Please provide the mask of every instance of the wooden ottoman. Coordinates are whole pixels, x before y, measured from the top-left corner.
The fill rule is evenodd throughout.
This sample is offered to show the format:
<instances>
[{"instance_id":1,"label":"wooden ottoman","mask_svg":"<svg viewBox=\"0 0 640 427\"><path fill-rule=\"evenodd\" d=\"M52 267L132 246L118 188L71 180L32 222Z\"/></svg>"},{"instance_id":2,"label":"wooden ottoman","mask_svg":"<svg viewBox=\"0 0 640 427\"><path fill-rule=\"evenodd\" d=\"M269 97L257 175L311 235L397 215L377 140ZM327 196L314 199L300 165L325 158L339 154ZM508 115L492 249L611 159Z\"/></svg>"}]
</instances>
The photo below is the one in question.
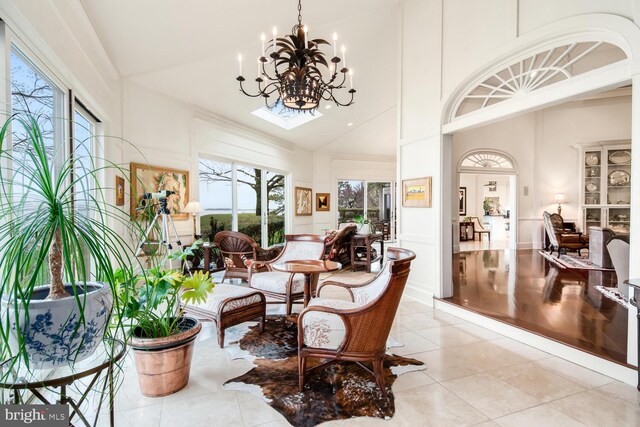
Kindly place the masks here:
<instances>
[{"instance_id":1,"label":"wooden ottoman","mask_svg":"<svg viewBox=\"0 0 640 427\"><path fill-rule=\"evenodd\" d=\"M225 330L230 327L236 325L246 322L259 319L260 323L261 332L264 331L264 324L266 316L266 301L264 295L260 292L253 289L241 286L228 284L217 284L205 303L199 304L190 304L184 305L184 314L190 315L202 321L211 321L216 323L219 348L224 348L224 340Z\"/></svg>"}]
</instances>

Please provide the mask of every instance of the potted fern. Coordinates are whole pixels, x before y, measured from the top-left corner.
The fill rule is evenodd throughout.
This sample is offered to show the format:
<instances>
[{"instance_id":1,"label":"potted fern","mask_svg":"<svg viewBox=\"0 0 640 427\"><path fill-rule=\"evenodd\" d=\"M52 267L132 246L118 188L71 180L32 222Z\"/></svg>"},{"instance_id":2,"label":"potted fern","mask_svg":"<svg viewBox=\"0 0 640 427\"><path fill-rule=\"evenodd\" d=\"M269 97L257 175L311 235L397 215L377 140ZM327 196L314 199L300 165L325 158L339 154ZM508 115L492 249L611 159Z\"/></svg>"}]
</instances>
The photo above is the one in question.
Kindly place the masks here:
<instances>
[{"instance_id":1,"label":"potted fern","mask_svg":"<svg viewBox=\"0 0 640 427\"><path fill-rule=\"evenodd\" d=\"M201 324L195 319L183 316L184 304L205 301L215 285L208 272L197 271L192 273L169 267L170 263L174 261L186 262L187 257L192 256L202 242L198 241L184 251L178 251L168 256L155 267L135 274L132 269L119 269L115 273L120 290L119 295L123 309L123 316L131 322L129 333L129 346L133 349L140 389L143 395L150 397L159 397L174 393L186 386L189 378L194 341L201 329Z\"/></svg>"},{"instance_id":2,"label":"potted fern","mask_svg":"<svg viewBox=\"0 0 640 427\"><path fill-rule=\"evenodd\" d=\"M107 169L117 167L94 157L71 157L63 159L48 146L36 118L28 116L13 116L0 129L0 292L1 302L0 317L0 360L12 359L15 367L24 363L27 369L48 368L72 364L91 355L104 336L113 308L114 266L126 264L133 253L122 237L109 226L121 221L127 222L126 214L108 206L99 176ZM8 142L11 126L20 127L26 138L19 148L13 149Z\"/></svg>"}]
</instances>

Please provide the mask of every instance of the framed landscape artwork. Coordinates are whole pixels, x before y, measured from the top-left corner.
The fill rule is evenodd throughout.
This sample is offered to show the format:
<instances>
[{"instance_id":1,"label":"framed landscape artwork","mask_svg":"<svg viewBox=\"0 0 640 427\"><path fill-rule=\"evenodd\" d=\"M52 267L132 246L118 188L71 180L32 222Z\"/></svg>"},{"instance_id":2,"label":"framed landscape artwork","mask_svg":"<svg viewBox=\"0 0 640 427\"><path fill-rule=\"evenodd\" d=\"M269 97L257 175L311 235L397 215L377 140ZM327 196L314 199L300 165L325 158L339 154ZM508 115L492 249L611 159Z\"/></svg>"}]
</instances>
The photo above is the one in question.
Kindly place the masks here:
<instances>
[{"instance_id":1,"label":"framed landscape artwork","mask_svg":"<svg viewBox=\"0 0 640 427\"><path fill-rule=\"evenodd\" d=\"M115 188L116 192L116 206L123 206L125 202L125 183L124 179L120 176L116 176L116 184Z\"/></svg>"},{"instance_id":2,"label":"framed landscape artwork","mask_svg":"<svg viewBox=\"0 0 640 427\"><path fill-rule=\"evenodd\" d=\"M167 198L168 206L172 216L177 219L188 219L190 214L182 212L189 200L189 172L185 170L180 170L164 167L135 163L131 163L130 169L132 186L133 186L131 198L131 217L136 218L136 208L141 206L141 201L144 193L157 192L163 190L175 191L176 194L172 195Z\"/></svg>"},{"instance_id":3,"label":"framed landscape artwork","mask_svg":"<svg viewBox=\"0 0 640 427\"><path fill-rule=\"evenodd\" d=\"M465 216L467 215L466 210L467 212L467 203L466 198L467 188L465 187L460 187L459 190L459 215L461 216Z\"/></svg>"},{"instance_id":4,"label":"framed landscape artwork","mask_svg":"<svg viewBox=\"0 0 640 427\"><path fill-rule=\"evenodd\" d=\"M312 197L312 188L295 187L295 216L308 216L312 215L312 206L313 202Z\"/></svg>"},{"instance_id":5,"label":"framed landscape artwork","mask_svg":"<svg viewBox=\"0 0 640 427\"><path fill-rule=\"evenodd\" d=\"M419 178L404 180L402 182L402 203L403 207L426 207L430 208L432 204L431 185L432 177L425 177L423 178Z\"/></svg>"},{"instance_id":6,"label":"framed landscape artwork","mask_svg":"<svg viewBox=\"0 0 640 427\"><path fill-rule=\"evenodd\" d=\"M330 211L330 193L317 193L316 196L316 211Z\"/></svg>"}]
</instances>

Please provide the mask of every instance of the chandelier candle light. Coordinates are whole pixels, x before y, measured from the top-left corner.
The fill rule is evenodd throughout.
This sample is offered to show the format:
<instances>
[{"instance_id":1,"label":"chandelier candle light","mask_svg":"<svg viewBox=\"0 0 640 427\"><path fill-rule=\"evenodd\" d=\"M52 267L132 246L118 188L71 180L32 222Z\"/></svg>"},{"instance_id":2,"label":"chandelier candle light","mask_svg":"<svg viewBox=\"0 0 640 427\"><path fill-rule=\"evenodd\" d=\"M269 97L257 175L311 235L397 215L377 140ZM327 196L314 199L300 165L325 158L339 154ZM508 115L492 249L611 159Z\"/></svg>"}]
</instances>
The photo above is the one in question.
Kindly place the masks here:
<instances>
[{"instance_id":1,"label":"chandelier candle light","mask_svg":"<svg viewBox=\"0 0 640 427\"><path fill-rule=\"evenodd\" d=\"M353 87L353 71L346 66L346 47L341 47L342 59L337 56L337 34L333 33L333 57L329 63L320 49L320 45L332 45L324 39L310 39L308 27L302 23L301 0L298 0L298 23L292 28L292 34L277 38L277 27L273 27L272 38L265 47L266 38L264 34L261 35L261 52L257 62L257 93L253 94L246 91L242 83L247 80L243 77L242 54L238 54L239 70L238 80L241 92L250 97L263 97L268 108L272 108L280 102L288 109L314 112L322 100L332 101L339 106L348 106L352 104L356 90ZM335 95L344 87L348 74L349 78L349 88L346 102L340 102ZM270 104L271 94L278 97ZM270 45L271 53L266 57Z\"/></svg>"}]
</instances>

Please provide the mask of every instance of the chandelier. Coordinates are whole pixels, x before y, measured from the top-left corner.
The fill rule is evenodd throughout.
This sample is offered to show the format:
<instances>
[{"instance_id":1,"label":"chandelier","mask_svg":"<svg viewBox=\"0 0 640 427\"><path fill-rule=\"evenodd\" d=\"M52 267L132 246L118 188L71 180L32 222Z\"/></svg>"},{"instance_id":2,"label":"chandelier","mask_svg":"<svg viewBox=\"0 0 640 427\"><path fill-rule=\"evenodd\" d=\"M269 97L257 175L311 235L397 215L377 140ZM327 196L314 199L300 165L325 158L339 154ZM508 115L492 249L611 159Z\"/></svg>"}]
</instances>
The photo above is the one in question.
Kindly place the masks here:
<instances>
[{"instance_id":1,"label":"chandelier","mask_svg":"<svg viewBox=\"0 0 640 427\"><path fill-rule=\"evenodd\" d=\"M348 106L352 104L356 90L353 87L353 71L347 68L345 46L341 48L342 59L337 54L337 34L333 33L333 56L329 62L320 48L321 45L332 46L325 39L309 39L308 28L302 23L301 0L298 0L298 22L292 29L292 33L281 38L277 38L277 30L274 26L272 33L273 38L269 40L265 50L265 34L261 35L261 52L257 62L257 93L248 93L242 84L246 81L242 72L242 54L238 55L239 73L237 79L241 92L250 97L263 97L267 107L272 108L279 103L292 110L313 111L318 108L321 100L330 101L339 106ZM347 93L343 103L336 98L337 93ZM349 90L345 92L346 86L347 75L349 79ZM270 53L267 58L268 49Z\"/></svg>"}]
</instances>

